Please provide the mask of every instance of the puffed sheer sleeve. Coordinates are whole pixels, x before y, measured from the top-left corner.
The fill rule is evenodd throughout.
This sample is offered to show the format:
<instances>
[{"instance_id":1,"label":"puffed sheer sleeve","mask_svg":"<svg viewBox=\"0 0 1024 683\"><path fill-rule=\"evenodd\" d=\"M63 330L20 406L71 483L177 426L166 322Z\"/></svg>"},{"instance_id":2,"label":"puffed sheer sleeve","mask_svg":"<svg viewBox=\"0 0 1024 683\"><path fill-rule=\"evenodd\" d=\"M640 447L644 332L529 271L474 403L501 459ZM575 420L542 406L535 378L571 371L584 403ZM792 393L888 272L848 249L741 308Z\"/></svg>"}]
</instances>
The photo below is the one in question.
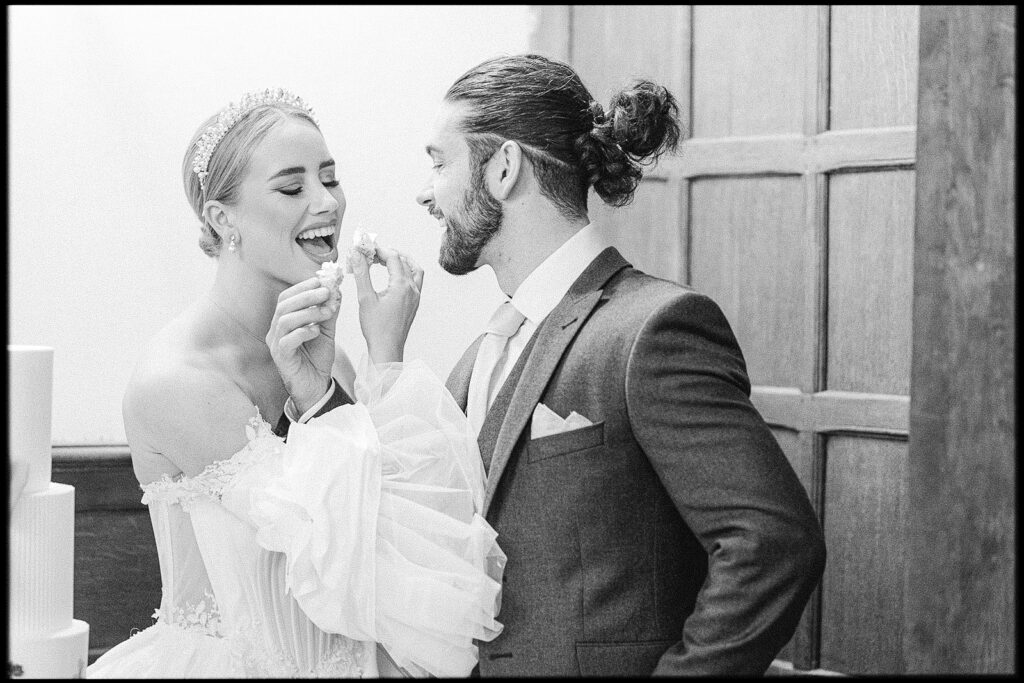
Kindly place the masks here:
<instances>
[{"instance_id":1,"label":"puffed sheer sleeve","mask_svg":"<svg viewBox=\"0 0 1024 683\"><path fill-rule=\"evenodd\" d=\"M304 424L293 424L279 458L246 469L236 477L222 499L224 504L248 519L257 529L257 542L265 549L286 554L287 587L311 620L321 629L359 640L380 642L399 666L413 675L447 677L468 675L479 657L473 639L492 640L503 627L496 621L505 557L496 542L496 533L480 515L485 479L474 433L446 388L422 361L371 366L364 358L355 388L357 403L339 407Z\"/></svg>"}]
</instances>

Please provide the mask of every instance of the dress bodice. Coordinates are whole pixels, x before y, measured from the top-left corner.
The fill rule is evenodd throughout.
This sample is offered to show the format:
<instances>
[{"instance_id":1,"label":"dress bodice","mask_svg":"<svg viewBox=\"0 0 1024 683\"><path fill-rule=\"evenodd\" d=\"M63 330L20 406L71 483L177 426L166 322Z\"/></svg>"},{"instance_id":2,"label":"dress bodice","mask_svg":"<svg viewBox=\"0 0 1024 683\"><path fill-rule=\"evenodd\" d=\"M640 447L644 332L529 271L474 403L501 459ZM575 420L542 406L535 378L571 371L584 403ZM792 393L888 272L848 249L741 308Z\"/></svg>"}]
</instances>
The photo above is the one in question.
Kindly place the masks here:
<instances>
[{"instance_id":1,"label":"dress bodice","mask_svg":"<svg viewBox=\"0 0 1024 683\"><path fill-rule=\"evenodd\" d=\"M256 531L247 520L222 505L223 493L240 471L259 463L267 467L283 455L283 442L271 432L270 425L257 416L248 426L249 444L232 458L214 462L197 475L163 479L143 486L143 501L149 508L161 568L162 600L154 616L159 622L199 635L226 641L236 673L247 676L332 676L355 677L376 675L375 644L321 631L285 591L286 556L260 547L255 540Z\"/></svg>"}]
</instances>

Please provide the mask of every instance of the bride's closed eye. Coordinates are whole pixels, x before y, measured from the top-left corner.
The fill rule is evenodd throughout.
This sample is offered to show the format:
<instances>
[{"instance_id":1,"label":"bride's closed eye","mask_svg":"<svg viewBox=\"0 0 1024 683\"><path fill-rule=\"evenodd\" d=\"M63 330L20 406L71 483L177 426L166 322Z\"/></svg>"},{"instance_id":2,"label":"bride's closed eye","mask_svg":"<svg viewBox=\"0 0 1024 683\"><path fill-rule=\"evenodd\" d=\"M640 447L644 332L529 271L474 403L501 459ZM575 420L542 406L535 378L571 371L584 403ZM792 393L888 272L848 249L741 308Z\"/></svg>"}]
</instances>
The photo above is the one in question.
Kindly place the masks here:
<instances>
[{"instance_id":1,"label":"bride's closed eye","mask_svg":"<svg viewBox=\"0 0 1024 683\"><path fill-rule=\"evenodd\" d=\"M289 196L295 196L301 193L303 189L302 185L295 188L283 188L278 191ZM330 181L323 181L322 184L326 187L332 188L337 187L341 182L337 180Z\"/></svg>"}]
</instances>

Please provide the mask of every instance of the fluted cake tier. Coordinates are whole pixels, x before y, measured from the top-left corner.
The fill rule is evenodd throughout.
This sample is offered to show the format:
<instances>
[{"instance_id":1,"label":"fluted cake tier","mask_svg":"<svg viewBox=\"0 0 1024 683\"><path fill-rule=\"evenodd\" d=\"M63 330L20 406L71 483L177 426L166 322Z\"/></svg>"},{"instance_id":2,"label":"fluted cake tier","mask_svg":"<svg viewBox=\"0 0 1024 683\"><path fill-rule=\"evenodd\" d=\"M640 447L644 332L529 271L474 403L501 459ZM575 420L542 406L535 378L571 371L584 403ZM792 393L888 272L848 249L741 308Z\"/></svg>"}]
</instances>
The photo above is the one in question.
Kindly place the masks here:
<instances>
[{"instance_id":1,"label":"fluted cake tier","mask_svg":"<svg viewBox=\"0 0 1024 683\"><path fill-rule=\"evenodd\" d=\"M21 678L84 678L88 655L89 624L73 618L74 526L74 487L51 482L45 490L22 495L13 511L9 533L9 667L11 676Z\"/></svg>"},{"instance_id":2,"label":"fluted cake tier","mask_svg":"<svg viewBox=\"0 0 1024 683\"><path fill-rule=\"evenodd\" d=\"M70 627L73 615L74 534L74 487L51 482L45 490L23 495L13 511L9 536L9 557L10 579L9 589L10 629L12 637L32 637L45 635Z\"/></svg>"}]
</instances>

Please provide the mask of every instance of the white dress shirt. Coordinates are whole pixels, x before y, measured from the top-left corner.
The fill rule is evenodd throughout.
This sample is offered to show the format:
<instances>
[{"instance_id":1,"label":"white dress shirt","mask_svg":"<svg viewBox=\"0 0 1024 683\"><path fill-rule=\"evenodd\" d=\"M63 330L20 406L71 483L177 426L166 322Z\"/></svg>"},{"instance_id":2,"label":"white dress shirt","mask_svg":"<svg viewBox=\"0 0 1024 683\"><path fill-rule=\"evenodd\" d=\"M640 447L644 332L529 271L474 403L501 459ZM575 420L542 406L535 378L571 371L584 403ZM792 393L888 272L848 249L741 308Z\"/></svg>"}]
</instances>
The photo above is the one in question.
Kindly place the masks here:
<instances>
[{"instance_id":1,"label":"white dress shirt","mask_svg":"<svg viewBox=\"0 0 1024 683\"><path fill-rule=\"evenodd\" d=\"M492 403L536 329L566 295L572 285L590 264L608 245L591 223L580 230L565 242L532 271L520 285L511 298L511 304L527 318L518 330L509 340L507 354L504 358L500 368L494 368L498 377L488 398L488 407ZM477 378L471 377L471 386Z\"/></svg>"}]
</instances>

